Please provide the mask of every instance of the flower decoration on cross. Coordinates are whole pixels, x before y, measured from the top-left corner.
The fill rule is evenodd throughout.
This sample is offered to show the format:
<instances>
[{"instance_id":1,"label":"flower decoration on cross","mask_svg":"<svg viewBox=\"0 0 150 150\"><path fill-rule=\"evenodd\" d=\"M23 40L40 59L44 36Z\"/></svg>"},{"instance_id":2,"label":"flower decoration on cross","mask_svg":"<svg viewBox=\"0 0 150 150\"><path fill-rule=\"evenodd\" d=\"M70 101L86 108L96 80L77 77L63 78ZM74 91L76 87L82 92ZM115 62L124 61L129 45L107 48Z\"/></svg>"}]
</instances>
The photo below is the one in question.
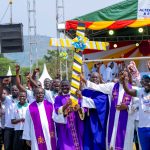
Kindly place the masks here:
<instances>
[{"instance_id":1,"label":"flower decoration on cross","mask_svg":"<svg viewBox=\"0 0 150 150\"><path fill-rule=\"evenodd\" d=\"M86 48L86 42L89 41L88 38L80 36L77 36L77 37L73 39L72 46L73 44L74 48L82 51Z\"/></svg>"}]
</instances>

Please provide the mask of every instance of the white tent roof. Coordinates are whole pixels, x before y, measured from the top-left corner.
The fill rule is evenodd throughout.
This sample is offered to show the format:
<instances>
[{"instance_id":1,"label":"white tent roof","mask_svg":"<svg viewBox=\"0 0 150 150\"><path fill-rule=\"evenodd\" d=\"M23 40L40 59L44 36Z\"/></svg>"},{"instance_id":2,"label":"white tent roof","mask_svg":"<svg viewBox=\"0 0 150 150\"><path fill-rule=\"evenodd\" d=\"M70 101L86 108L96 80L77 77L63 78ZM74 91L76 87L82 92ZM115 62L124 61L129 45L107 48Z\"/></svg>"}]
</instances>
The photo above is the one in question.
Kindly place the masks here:
<instances>
[{"instance_id":1,"label":"white tent roof","mask_svg":"<svg viewBox=\"0 0 150 150\"><path fill-rule=\"evenodd\" d=\"M47 70L46 64L44 64L43 72L42 73L40 78L39 79L40 83L41 82L43 88L44 82L44 80L47 78L49 78L51 81L52 79L49 74Z\"/></svg>"},{"instance_id":2,"label":"white tent roof","mask_svg":"<svg viewBox=\"0 0 150 150\"><path fill-rule=\"evenodd\" d=\"M9 67L6 77L7 76L12 76L12 74L10 66Z\"/></svg>"}]
</instances>

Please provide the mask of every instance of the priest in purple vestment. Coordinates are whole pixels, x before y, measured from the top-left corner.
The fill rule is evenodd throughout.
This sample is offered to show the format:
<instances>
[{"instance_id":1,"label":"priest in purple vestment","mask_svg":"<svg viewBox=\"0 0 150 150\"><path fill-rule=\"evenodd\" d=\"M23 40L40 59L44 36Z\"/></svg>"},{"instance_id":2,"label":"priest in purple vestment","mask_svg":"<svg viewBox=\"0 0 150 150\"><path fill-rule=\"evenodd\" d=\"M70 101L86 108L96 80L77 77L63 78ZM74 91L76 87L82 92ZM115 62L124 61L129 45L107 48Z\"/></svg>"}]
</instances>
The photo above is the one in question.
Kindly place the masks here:
<instances>
[{"instance_id":1,"label":"priest in purple vestment","mask_svg":"<svg viewBox=\"0 0 150 150\"><path fill-rule=\"evenodd\" d=\"M132 138L131 131L134 130L134 129L132 125L132 121L131 116L128 112L128 110L132 97L129 95L124 91L122 83L123 83L123 75L125 71L127 75L129 75L127 71L125 70L121 70L119 73L119 82L116 83L110 82L103 84L96 84L89 81L86 81L81 75L81 80L86 84L86 88L96 90L94 91L99 91L109 95L110 97L110 107L108 119L106 141L106 149L115 150L132 150L133 136ZM128 76L128 80L131 81L130 76ZM128 87L131 88L133 87L129 84Z\"/></svg>"},{"instance_id":2,"label":"priest in purple vestment","mask_svg":"<svg viewBox=\"0 0 150 150\"><path fill-rule=\"evenodd\" d=\"M83 136L83 120L82 122L83 116L83 110L81 109L79 104L73 108L72 108L71 104L69 91L70 89L70 83L67 81L62 81L61 84L61 95L57 96L55 100L55 105L54 103L55 110L57 114L62 114L63 112L65 119L66 117L66 123L64 124L60 123L56 123L57 137L58 135L57 148L59 150L82 150L83 148L82 144Z\"/></svg>"},{"instance_id":3,"label":"priest in purple vestment","mask_svg":"<svg viewBox=\"0 0 150 150\"><path fill-rule=\"evenodd\" d=\"M31 146L31 150L56 150L56 146L55 129L54 122L52 118L53 112L53 106L49 101L45 100L44 99L44 89L40 87L37 87L34 92L36 100L30 104L28 109L27 110L25 120L23 135L23 139L25 139L27 143L27 144Z\"/></svg>"}]
</instances>

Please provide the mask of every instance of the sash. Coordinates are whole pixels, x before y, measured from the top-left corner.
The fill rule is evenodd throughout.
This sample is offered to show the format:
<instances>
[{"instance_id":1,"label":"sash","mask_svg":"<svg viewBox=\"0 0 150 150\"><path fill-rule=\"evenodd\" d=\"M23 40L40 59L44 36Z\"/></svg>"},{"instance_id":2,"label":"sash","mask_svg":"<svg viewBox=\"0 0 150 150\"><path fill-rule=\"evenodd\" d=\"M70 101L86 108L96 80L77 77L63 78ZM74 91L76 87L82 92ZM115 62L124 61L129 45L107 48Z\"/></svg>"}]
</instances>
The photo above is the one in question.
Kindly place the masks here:
<instances>
[{"instance_id":1,"label":"sash","mask_svg":"<svg viewBox=\"0 0 150 150\"><path fill-rule=\"evenodd\" d=\"M110 109L109 121L108 124L109 122L108 127L108 144L110 145L111 140L112 136L113 129L114 125L115 117L116 110L115 106L116 106L118 102L119 90L119 83L116 83L114 86L112 93L112 97Z\"/></svg>"},{"instance_id":2,"label":"sash","mask_svg":"<svg viewBox=\"0 0 150 150\"><path fill-rule=\"evenodd\" d=\"M37 140L38 148L40 150L47 150L46 141L48 139L45 139L43 131L41 122L40 118L40 114L38 109L37 104L36 102L32 102L34 103L30 104L29 109L33 123L35 132L36 140ZM44 105L45 109L48 122L49 127L49 131L51 139L50 143L51 141L52 150L55 150L56 148L55 132L54 128L54 124L52 120L52 112L51 110L53 109L51 103L47 102L49 101L44 100Z\"/></svg>"},{"instance_id":3,"label":"sash","mask_svg":"<svg viewBox=\"0 0 150 150\"><path fill-rule=\"evenodd\" d=\"M127 123L128 119L128 114L127 110L121 110L119 116L117 130L116 136L116 140L115 147L119 149L123 149L124 145L125 138L126 132ZM109 120L108 133L108 143L110 146L111 138L112 138L112 134L114 126L115 117L116 111L116 106L118 102L119 92L119 83L116 83L114 86L112 93L112 97L111 104ZM122 103L127 104L125 105L129 105L132 97L130 96L124 92L123 99L122 98ZM131 90L131 85L130 84L128 85Z\"/></svg>"},{"instance_id":4,"label":"sash","mask_svg":"<svg viewBox=\"0 0 150 150\"><path fill-rule=\"evenodd\" d=\"M55 128L54 123L52 117L52 111L50 110L53 110L53 107L51 103L46 100L44 100L44 105L45 109L48 122L49 127L49 131L51 139L51 144L52 150L56 150L56 143Z\"/></svg>"},{"instance_id":5,"label":"sash","mask_svg":"<svg viewBox=\"0 0 150 150\"><path fill-rule=\"evenodd\" d=\"M81 150L79 141L76 128L74 123L75 115L74 113L70 113L67 118L68 123L70 127L72 137L74 145L75 150L80 150L80 148Z\"/></svg>"},{"instance_id":6,"label":"sash","mask_svg":"<svg viewBox=\"0 0 150 150\"><path fill-rule=\"evenodd\" d=\"M118 123L118 125L116 139L115 147L121 149L123 149L124 145L125 138L127 125L128 119L128 114L127 110L123 110L121 111L120 112ZM123 104L129 105L131 101L132 96L131 96L126 93L124 93L122 103L125 103ZM131 89L132 87L129 83L128 87Z\"/></svg>"}]
</instances>

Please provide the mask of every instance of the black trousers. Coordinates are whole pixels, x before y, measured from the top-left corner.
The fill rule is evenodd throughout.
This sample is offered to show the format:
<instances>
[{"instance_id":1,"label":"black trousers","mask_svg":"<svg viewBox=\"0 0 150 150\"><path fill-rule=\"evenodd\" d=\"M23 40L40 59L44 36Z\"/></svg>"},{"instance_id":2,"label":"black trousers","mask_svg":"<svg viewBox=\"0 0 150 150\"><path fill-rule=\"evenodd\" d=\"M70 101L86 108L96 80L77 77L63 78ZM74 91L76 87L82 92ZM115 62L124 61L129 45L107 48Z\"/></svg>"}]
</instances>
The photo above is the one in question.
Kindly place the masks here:
<instances>
[{"instance_id":1,"label":"black trousers","mask_svg":"<svg viewBox=\"0 0 150 150\"><path fill-rule=\"evenodd\" d=\"M14 129L13 128L9 128L5 127L4 134L4 149L7 150L13 150L13 146L14 134Z\"/></svg>"},{"instance_id":2,"label":"black trousers","mask_svg":"<svg viewBox=\"0 0 150 150\"><path fill-rule=\"evenodd\" d=\"M0 128L0 150L2 150L2 146L4 143L4 129Z\"/></svg>"},{"instance_id":3,"label":"black trousers","mask_svg":"<svg viewBox=\"0 0 150 150\"><path fill-rule=\"evenodd\" d=\"M29 150L30 149L27 145L25 141L25 140L22 139L23 130L16 130L15 133L14 137L13 150Z\"/></svg>"}]
</instances>

